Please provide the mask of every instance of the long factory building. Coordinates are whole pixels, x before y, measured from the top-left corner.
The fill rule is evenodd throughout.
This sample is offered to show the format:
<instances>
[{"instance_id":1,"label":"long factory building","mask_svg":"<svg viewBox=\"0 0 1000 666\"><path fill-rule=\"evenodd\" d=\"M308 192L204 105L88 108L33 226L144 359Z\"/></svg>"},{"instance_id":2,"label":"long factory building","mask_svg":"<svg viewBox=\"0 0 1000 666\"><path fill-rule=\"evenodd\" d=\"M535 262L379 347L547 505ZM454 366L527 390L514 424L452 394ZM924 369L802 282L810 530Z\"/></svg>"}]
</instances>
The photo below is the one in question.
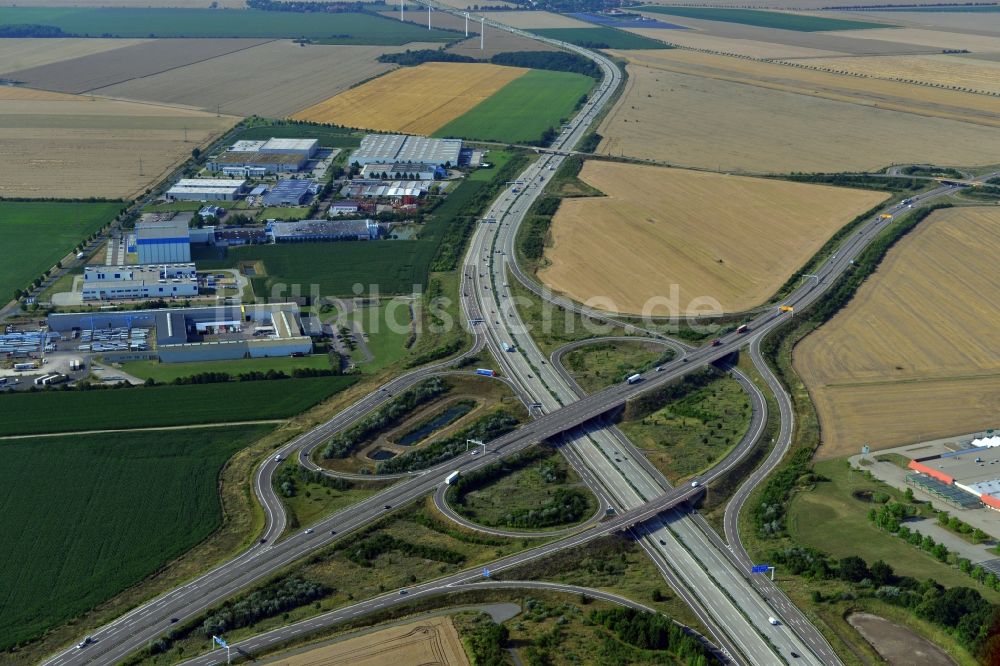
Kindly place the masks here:
<instances>
[{"instance_id":1,"label":"long factory building","mask_svg":"<svg viewBox=\"0 0 1000 666\"><path fill-rule=\"evenodd\" d=\"M109 266L89 266L84 268L83 301L165 298L198 296L199 291L196 269L193 263L182 264Z\"/></svg>"},{"instance_id":2,"label":"long factory building","mask_svg":"<svg viewBox=\"0 0 1000 666\"><path fill-rule=\"evenodd\" d=\"M127 329L140 328L155 330L153 348L143 353L125 352L105 355L115 360L146 359L157 358L162 362L185 362L285 356L311 353L313 340L305 332L298 307L295 303L257 304L89 313L51 313L46 320L51 330L72 338L73 330Z\"/></svg>"}]
</instances>

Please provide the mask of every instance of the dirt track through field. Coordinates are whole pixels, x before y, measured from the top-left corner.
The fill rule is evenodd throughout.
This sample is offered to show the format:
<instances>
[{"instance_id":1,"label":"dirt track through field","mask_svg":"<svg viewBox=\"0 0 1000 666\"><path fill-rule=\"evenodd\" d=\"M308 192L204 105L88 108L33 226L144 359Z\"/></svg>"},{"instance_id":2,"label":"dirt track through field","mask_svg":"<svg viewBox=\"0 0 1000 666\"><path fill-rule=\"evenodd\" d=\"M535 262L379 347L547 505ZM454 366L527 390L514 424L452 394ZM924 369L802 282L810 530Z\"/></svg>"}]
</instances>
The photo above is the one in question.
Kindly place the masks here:
<instances>
[{"instance_id":1,"label":"dirt track through field","mask_svg":"<svg viewBox=\"0 0 1000 666\"><path fill-rule=\"evenodd\" d=\"M995 426L1000 406L1000 348L997 344L993 303L1000 298L1000 279L993 267L995 255L1000 251L1000 209L984 208L954 208L935 212L891 250L876 273L865 282L846 308L795 347L794 365L808 387L820 418L822 441L818 454L825 458L855 453L864 442L878 449Z\"/></svg>"},{"instance_id":2,"label":"dirt track through field","mask_svg":"<svg viewBox=\"0 0 1000 666\"><path fill-rule=\"evenodd\" d=\"M593 161L586 163L580 177L607 197L564 199L552 225L552 247L545 252L547 264L539 273L540 280L582 302L594 297L609 298L612 304L593 303L598 308L638 314L651 299L668 297L676 286L681 314L695 310L696 299L709 297L728 312L746 310L766 300L844 224L887 197L883 193L691 171ZM679 314L659 309L654 314Z\"/></svg>"}]
</instances>

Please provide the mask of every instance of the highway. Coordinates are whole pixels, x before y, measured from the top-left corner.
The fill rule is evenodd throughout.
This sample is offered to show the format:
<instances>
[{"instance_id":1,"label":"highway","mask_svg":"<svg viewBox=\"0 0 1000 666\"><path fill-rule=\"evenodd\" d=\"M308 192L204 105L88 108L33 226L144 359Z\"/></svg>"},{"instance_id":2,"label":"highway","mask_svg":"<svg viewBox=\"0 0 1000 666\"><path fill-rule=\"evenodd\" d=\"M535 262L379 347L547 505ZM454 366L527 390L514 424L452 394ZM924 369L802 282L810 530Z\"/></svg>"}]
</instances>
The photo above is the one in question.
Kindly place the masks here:
<instances>
[{"instance_id":1,"label":"highway","mask_svg":"<svg viewBox=\"0 0 1000 666\"><path fill-rule=\"evenodd\" d=\"M45 661L56 666L93 663L112 664L166 632L173 618L187 619L268 575L405 504L431 493L454 468L468 472L537 442L573 432L574 449L599 478L608 472L609 447L626 445L606 440L603 434L580 433L580 427L606 414L629 399L724 357L749 343L752 347L785 316L769 310L752 320L749 333L724 335L721 346L696 349L665 365L662 372L648 372L639 384L613 386L597 394L576 399L571 387L559 382L558 372L547 372L544 381L536 376L534 367L547 367L523 334L495 324L485 295L507 302L511 299L499 295L509 263L495 258L512 256L512 222L480 225L472 241L462 282L463 307L471 320L483 320L472 327L476 342L466 355L487 347L510 369L509 377L523 380L522 388L544 405L537 418L516 431L489 443L488 454L459 459L400 482L380 493L318 523L313 534L298 533L276 543L285 526L285 516L270 480L280 462L271 457L255 471L254 486L268 519L262 542L209 572L144 604L91 634L97 642L84 649L67 649ZM489 565L496 572L621 529L643 529L643 546L667 562L668 576L685 576L698 594L722 589L699 565L677 571L671 562L695 560L683 553L717 551L702 533L676 527L692 521L667 517L648 528L643 523L697 495L702 489L688 486L657 492L656 480L633 454L624 469L599 481L622 507L620 516L565 538ZM282 446L279 456L302 455L416 381L454 365L454 359L403 375L348 408L328 422ZM874 219L817 270L817 279L803 283L784 302L801 309L821 296L833 279L849 267L849 262L885 223ZM749 663L737 655L748 650L766 664L774 660L774 652L760 634L761 601L752 601L754 620L737 620L737 651L725 632L715 636L740 663ZM606 77L558 145L574 145L619 83L618 70L606 62ZM479 572L465 572L414 587L404 600L416 594L438 594L454 586L478 580ZM378 597L337 611L351 617L401 603L399 594ZM700 480L707 484L736 465L751 448L743 443ZM526 197L501 197L499 215L523 215L530 203ZM523 178L536 192L541 188L533 182L550 161L564 158L543 155L528 170ZM769 640L799 647L800 643L793 633L765 624ZM518 335L519 352L511 354L500 350L501 336ZM748 585L741 575L723 583L742 590ZM946 194L951 188L940 187L920 197L925 200ZM488 265L491 284L479 276L479 268ZM802 655L814 663L822 663L804 648ZM518 320L510 304L507 319ZM724 557L716 563L730 573Z\"/></svg>"}]
</instances>

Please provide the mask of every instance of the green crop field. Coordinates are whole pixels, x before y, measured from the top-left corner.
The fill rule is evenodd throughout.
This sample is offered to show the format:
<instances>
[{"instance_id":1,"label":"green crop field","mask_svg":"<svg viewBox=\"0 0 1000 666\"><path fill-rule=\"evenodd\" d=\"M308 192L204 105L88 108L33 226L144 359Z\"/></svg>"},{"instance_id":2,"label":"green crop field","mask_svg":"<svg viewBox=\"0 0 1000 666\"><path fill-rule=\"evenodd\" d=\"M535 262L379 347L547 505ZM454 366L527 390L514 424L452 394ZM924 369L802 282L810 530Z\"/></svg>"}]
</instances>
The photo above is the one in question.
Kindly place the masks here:
<instances>
[{"instance_id":1,"label":"green crop field","mask_svg":"<svg viewBox=\"0 0 1000 666\"><path fill-rule=\"evenodd\" d=\"M0 442L0 454L5 462L0 468L0 561L6 563L0 569L0 651L29 639L97 605L146 577L206 538L221 524L222 514L217 488L219 472L233 454L268 432L269 426L241 426L141 433L123 433L70 437L40 437Z\"/></svg>"},{"instance_id":2,"label":"green crop field","mask_svg":"<svg viewBox=\"0 0 1000 666\"><path fill-rule=\"evenodd\" d=\"M31 202L14 202L0 201L0 232L4 239L4 260L0 264L0 303L12 299L15 289L22 289L70 252L81 240L112 220L124 204L118 203Z\"/></svg>"},{"instance_id":3,"label":"green crop field","mask_svg":"<svg viewBox=\"0 0 1000 666\"><path fill-rule=\"evenodd\" d=\"M640 49L665 49L671 47L660 41L639 35L608 27L594 27L592 28L568 28L532 29L532 32L542 36L563 41L588 48Z\"/></svg>"},{"instance_id":4,"label":"green crop field","mask_svg":"<svg viewBox=\"0 0 1000 666\"><path fill-rule=\"evenodd\" d=\"M887 24L828 18L781 12L723 8L682 7L653 5L640 7L642 11L696 19L735 23L753 26L808 32L865 29L895 27Z\"/></svg>"},{"instance_id":5,"label":"green crop field","mask_svg":"<svg viewBox=\"0 0 1000 666\"><path fill-rule=\"evenodd\" d=\"M557 130L562 121L569 118L583 95L587 94L595 82L592 78L574 73L538 70L532 70L511 82L466 113L445 125L436 132L435 136L522 143L539 141L546 130L553 127Z\"/></svg>"},{"instance_id":6,"label":"green crop field","mask_svg":"<svg viewBox=\"0 0 1000 666\"><path fill-rule=\"evenodd\" d=\"M325 353L302 357L277 357L182 363L161 363L157 361L132 361L121 364L123 371L142 380L150 378L165 383L180 377L187 377L201 373L212 372L228 373L233 376L252 371L266 372L272 370L289 373L298 368L331 369L329 358Z\"/></svg>"},{"instance_id":7,"label":"green crop field","mask_svg":"<svg viewBox=\"0 0 1000 666\"><path fill-rule=\"evenodd\" d=\"M38 434L101 429L124 429L159 426L174 426L285 418L292 416L345 389L357 381L355 376L336 376L295 379L190 385L80 391L49 391L0 394L0 410L5 416L0 422L0 435Z\"/></svg>"},{"instance_id":8,"label":"green crop field","mask_svg":"<svg viewBox=\"0 0 1000 666\"><path fill-rule=\"evenodd\" d=\"M66 36L138 38L158 37L225 38L306 38L332 44L352 44L397 45L415 41L428 42L443 42L457 40L461 35L455 31L427 30L413 24L390 20L374 14L352 13L320 13L276 12L256 10L223 10L166 8L2 7L0 11L0 25L21 25L50 26L60 29Z\"/></svg>"}]
</instances>

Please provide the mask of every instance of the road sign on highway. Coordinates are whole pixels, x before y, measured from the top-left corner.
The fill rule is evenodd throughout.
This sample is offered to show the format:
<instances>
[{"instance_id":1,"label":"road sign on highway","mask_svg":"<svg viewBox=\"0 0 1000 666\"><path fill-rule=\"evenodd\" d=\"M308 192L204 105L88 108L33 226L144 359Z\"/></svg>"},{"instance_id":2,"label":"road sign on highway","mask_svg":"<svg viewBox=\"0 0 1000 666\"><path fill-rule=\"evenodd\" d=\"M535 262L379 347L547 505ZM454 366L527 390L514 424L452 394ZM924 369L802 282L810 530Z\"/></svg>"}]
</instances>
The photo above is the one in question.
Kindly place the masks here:
<instances>
[{"instance_id":1,"label":"road sign on highway","mask_svg":"<svg viewBox=\"0 0 1000 666\"><path fill-rule=\"evenodd\" d=\"M491 572L488 568L484 568L483 571L483 577L488 578L491 576Z\"/></svg>"},{"instance_id":2,"label":"road sign on highway","mask_svg":"<svg viewBox=\"0 0 1000 666\"><path fill-rule=\"evenodd\" d=\"M770 568L770 566L766 564L759 565L753 565L750 573L767 573Z\"/></svg>"},{"instance_id":3,"label":"road sign on highway","mask_svg":"<svg viewBox=\"0 0 1000 666\"><path fill-rule=\"evenodd\" d=\"M223 648L229 648L228 643L221 637L213 635L213 639L216 644Z\"/></svg>"}]
</instances>

